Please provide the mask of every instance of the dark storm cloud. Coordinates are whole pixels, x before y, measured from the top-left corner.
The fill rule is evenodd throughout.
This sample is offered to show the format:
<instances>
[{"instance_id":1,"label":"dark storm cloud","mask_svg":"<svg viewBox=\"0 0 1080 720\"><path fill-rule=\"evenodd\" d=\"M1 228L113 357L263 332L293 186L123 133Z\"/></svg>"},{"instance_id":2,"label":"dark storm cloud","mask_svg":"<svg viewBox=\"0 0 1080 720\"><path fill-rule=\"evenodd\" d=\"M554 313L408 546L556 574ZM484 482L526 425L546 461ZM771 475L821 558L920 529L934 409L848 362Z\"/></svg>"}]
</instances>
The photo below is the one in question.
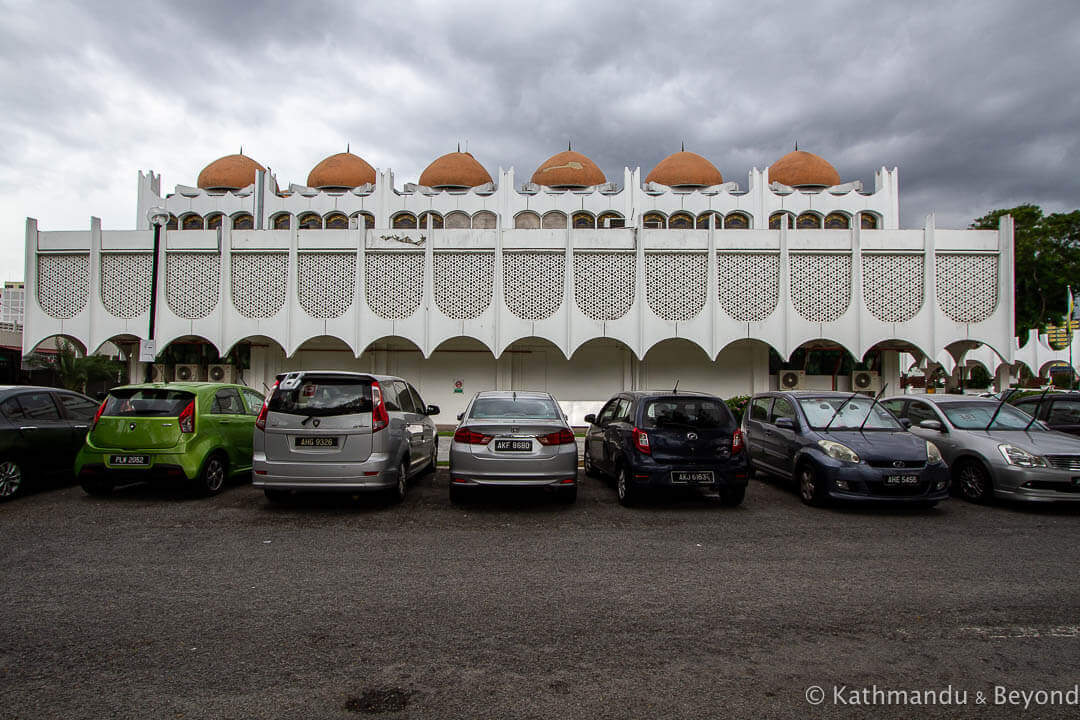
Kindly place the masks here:
<instances>
[{"instance_id":1,"label":"dark storm cloud","mask_svg":"<svg viewBox=\"0 0 1080 720\"><path fill-rule=\"evenodd\" d=\"M310 166L347 143L379 168L393 167L398 184L415 179L428 162L463 142L491 172L514 165L520 183L570 139L618 183L625 165L647 171L684 142L745 187L748 169L768 165L798 144L835 164L844 179L862 179L870 190L876 168L900 166L903 225L918 226L934 210L941 226L962 226L991 208L1027 201L1058 210L1079 205L1076 130L1080 107L1071 74L1080 60L1080 17L1072 3L686 3L571 2L458 4L308 3L161 2L88 4L7 2L0 37L0 88L7 100L0 128L0 180L6 217L0 235L3 264L21 266L21 217L36 212L49 227L83 227L90 212L102 215L108 227L130 227L134 207L133 176L139 168L161 171L166 185L191 184L203 164L244 144L245 151L273 168L282 182L304 182ZM40 200L43 188L77 196L61 208Z\"/></svg>"}]
</instances>

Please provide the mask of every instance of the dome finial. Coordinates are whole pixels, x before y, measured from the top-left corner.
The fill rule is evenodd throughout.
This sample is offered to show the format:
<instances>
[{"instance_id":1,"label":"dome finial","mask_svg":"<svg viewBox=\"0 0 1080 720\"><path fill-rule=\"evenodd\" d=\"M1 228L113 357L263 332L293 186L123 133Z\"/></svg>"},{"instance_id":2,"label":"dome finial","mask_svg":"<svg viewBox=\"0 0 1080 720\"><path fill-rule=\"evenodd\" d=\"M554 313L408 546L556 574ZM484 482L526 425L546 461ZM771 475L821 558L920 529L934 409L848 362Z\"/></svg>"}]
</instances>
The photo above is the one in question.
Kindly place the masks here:
<instances>
[{"instance_id":1,"label":"dome finial","mask_svg":"<svg viewBox=\"0 0 1080 720\"><path fill-rule=\"evenodd\" d=\"M572 151L572 140L570 139L568 139L568 151Z\"/></svg>"},{"instance_id":2,"label":"dome finial","mask_svg":"<svg viewBox=\"0 0 1080 720\"><path fill-rule=\"evenodd\" d=\"M460 140L457 144L457 152L460 153L461 151L461 145Z\"/></svg>"},{"instance_id":3,"label":"dome finial","mask_svg":"<svg viewBox=\"0 0 1080 720\"><path fill-rule=\"evenodd\" d=\"M681 144L681 151L684 152L685 152L685 142L684 140Z\"/></svg>"},{"instance_id":4,"label":"dome finial","mask_svg":"<svg viewBox=\"0 0 1080 720\"><path fill-rule=\"evenodd\" d=\"M350 153L351 148L350 143L347 142L347 146L346 153Z\"/></svg>"},{"instance_id":5,"label":"dome finial","mask_svg":"<svg viewBox=\"0 0 1080 720\"><path fill-rule=\"evenodd\" d=\"M794 145L794 149L797 153L798 149L798 145L797 140L796 138Z\"/></svg>"},{"instance_id":6,"label":"dome finial","mask_svg":"<svg viewBox=\"0 0 1080 720\"><path fill-rule=\"evenodd\" d=\"M242 157L243 153L243 146L241 145L240 148L239 153Z\"/></svg>"}]
</instances>

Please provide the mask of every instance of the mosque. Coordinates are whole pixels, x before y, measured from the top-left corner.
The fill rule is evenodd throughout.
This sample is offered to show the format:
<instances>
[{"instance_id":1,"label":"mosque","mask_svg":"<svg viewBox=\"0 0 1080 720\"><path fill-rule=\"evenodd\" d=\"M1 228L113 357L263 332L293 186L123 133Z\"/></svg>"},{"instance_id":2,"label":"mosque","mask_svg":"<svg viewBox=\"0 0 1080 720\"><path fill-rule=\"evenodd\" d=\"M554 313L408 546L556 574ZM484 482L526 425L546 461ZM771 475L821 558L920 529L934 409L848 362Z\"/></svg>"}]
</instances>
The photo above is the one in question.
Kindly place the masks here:
<instances>
[{"instance_id":1,"label":"mosque","mask_svg":"<svg viewBox=\"0 0 1080 720\"><path fill-rule=\"evenodd\" d=\"M996 231L937 229L931 216L922 228L900 229L897 169L878 169L871 189L844 180L827 160L799 149L748 175L746 186L726 180L709 160L685 149L666 158L645 176L628 168L613 182L585 154L569 149L547 159L521 184L511 168L492 175L468 152L452 152L435 159L414 182L398 186L391 170L378 170L350 151L317 162L303 184L282 185L261 163L243 154L223 156L202 169L195 184L162 194L160 175L139 173L136 229L106 231L95 218L87 231L40 231L35 219L27 219L24 354L55 335L69 337L90 353L110 342L126 350L134 379L146 377L148 360L157 379L233 379L264 390L282 370L324 368L390 373L407 377L449 422L475 391L492 388L546 390L582 408L623 389L680 387L731 396L774 388L897 389L901 370L913 363L951 373L974 357L1003 383L1020 361L1034 368L1059 356L1037 344L1018 348L1013 333L1013 228L1007 217Z\"/></svg>"}]
</instances>

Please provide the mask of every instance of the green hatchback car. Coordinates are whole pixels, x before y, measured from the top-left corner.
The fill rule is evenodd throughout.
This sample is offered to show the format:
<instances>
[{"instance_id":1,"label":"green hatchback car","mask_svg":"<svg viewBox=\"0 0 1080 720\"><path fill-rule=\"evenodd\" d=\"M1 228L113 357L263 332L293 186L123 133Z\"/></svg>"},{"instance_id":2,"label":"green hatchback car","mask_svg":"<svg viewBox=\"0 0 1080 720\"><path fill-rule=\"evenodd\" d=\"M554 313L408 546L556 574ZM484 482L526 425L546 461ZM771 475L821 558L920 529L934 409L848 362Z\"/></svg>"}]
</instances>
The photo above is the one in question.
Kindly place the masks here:
<instances>
[{"instance_id":1,"label":"green hatchback car","mask_svg":"<svg viewBox=\"0 0 1080 720\"><path fill-rule=\"evenodd\" d=\"M229 476L251 472L254 423L264 401L261 394L245 386L219 383L187 383L177 382L134 385L114 388L98 409L85 442L76 459L75 472L84 490L91 495L106 495L120 484L167 479L190 482L199 491L210 496L220 492Z\"/></svg>"}]
</instances>

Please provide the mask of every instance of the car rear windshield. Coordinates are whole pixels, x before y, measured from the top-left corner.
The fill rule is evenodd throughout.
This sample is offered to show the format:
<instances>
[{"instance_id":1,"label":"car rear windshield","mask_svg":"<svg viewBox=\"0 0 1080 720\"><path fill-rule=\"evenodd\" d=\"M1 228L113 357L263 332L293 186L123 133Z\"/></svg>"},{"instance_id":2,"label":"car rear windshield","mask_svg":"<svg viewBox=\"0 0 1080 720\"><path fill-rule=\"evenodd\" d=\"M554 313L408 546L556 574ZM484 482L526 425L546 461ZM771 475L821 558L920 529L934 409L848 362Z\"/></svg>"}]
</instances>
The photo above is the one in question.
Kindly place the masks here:
<instances>
[{"instance_id":1,"label":"car rear windshield","mask_svg":"<svg viewBox=\"0 0 1080 720\"><path fill-rule=\"evenodd\" d=\"M118 389L110 392L102 415L114 417L178 417L184 409L195 397L193 393L184 391L164 389L147 389Z\"/></svg>"},{"instance_id":2,"label":"car rear windshield","mask_svg":"<svg viewBox=\"0 0 1080 720\"><path fill-rule=\"evenodd\" d=\"M999 404L994 402L942 402L938 406L955 427L966 430L985 429L992 418L994 418L992 430L1023 430L1030 425L1029 430L1041 431L1046 429L1039 421L1031 422L1031 416L1009 405L1002 405L1000 411L994 416Z\"/></svg>"},{"instance_id":3,"label":"car rear windshield","mask_svg":"<svg viewBox=\"0 0 1080 720\"><path fill-rule=\"evenodd\" d=\"M852 398L832 396L828 397L810 397L800 398L799 402L811 427L815 429L823 429L827 427L831 430L849 429L878 430L902 430L903 428L895 418L883 405L872 398L863 396Z\"/></svg>"},{"instance_id":4,"label":"car rear windshield","mask_svg":"<svg viewBox=\"0 0 1080 720\"><path fill-rule=\"evenodd\" d=\"M367 413L372 412L371 382L369 378L349 377L319 376L294 379L286 379L274 392L268 404L268 411L278 413L308 416L328 416Z\"/></svg>"},{"instance_id":5,"label":"car rear windshield","mask_svg":"<svg viewBox=\"0 0 1080 720\"><path fill-rule=\"evenodd\" d=\"M481 419L561 419L561 413L555 402L551 398L535 397L480 397L474 401L470 414L470 418Z\"/></svg>"},{"instance_id":6,"label":"car rear windshield","mask_svg":"<svg viewBox=\"0 0 1080 720\"><path fill-rule=\"evenodd\" d=\"M685 398L666 398L646 401L643 411L642 426L647 429L674 426L701 429L716 429L734 425L734 420L725 404L719 399L687 397Z\"/></svg>"}]
</instances>

